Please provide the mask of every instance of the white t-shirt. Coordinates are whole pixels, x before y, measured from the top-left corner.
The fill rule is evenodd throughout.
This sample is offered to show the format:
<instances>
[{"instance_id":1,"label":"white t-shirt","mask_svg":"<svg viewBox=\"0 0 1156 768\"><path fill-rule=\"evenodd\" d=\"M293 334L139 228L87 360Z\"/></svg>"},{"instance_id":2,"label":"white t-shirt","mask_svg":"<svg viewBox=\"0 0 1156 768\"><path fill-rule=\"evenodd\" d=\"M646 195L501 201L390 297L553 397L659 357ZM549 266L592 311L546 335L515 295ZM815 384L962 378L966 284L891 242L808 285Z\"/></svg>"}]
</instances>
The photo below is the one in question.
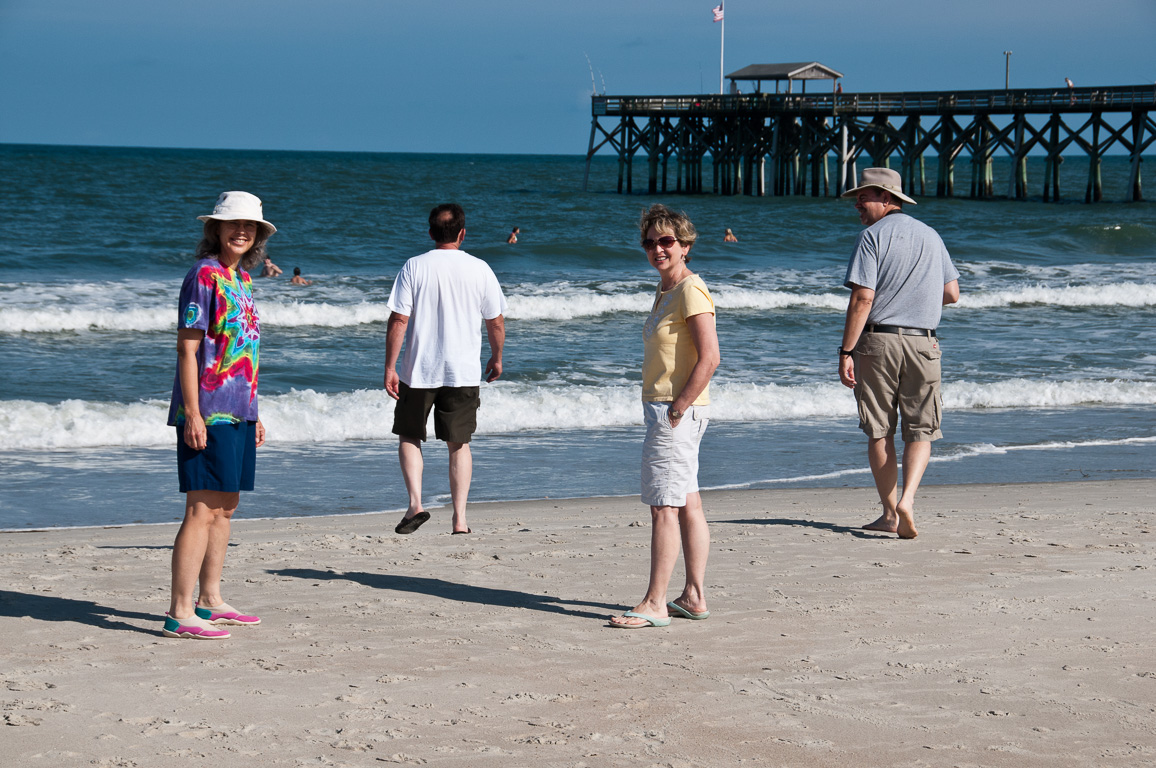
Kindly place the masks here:
<instances>
[{"instance_id":1,"label":"white t-shirt","mask_svg":"<svg viewBox=\"0 0 1156 768\"><path fill-rule=\"evenodd\" d=\"M399 378L410 387L428 389L444 386L460 387L480 385L482 373L480 357L482 320L491 320L505 313L507 304L494 272L484 261L458 249L434 249L407 261L396 278L388 302L390 311L409 317Z\"/></svg>"}]
</instances>

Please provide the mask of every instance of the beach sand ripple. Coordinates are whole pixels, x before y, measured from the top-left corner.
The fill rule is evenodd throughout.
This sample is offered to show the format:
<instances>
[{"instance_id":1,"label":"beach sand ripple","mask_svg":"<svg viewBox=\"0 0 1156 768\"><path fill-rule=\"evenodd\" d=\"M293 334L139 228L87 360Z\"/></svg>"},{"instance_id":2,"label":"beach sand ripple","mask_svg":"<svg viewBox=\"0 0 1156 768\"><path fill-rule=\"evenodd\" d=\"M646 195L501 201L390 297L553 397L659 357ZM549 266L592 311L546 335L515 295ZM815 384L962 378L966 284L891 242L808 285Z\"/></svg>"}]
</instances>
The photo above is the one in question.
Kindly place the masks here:
<instances>
[{"instance_id":1,"label":"beach sand ripple","mask_svg":"<svg viewBox=\"0 0 1156 768\"><path fill-rule=\"evenodd\" d=\"M733 491L703 494L713 539L708 581L711 620L628 633L606 627L606 619L637 602L646 584L649 530L637 499L591 499L474 505L470 516L475 535L451 537L444 508L414 537L393 536L394 515L236 522L225 575L227 599L264 620L222 642L177 641L160 637L174 525L13 533L0 537L0 565L10 577L0 596L0 703L6 759L19 766L303 765L622 766L1156 766L1156 511L1156 480L1028 485L925 487L919 511L920 537L908 542L857 528L878 514L868 489Z\"/></svg>"}]
</instances>

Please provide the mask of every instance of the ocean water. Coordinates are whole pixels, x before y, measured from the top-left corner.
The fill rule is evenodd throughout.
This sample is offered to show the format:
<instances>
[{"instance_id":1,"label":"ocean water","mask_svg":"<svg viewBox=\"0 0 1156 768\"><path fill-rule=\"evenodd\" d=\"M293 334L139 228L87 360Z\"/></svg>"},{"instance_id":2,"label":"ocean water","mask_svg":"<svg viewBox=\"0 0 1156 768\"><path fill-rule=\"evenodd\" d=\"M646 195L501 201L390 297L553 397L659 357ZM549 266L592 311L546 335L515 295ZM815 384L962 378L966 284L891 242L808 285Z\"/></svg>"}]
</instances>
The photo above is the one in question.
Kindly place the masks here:
<instances>
[{"instance_id":1,"label":"ocean water","mask_svg":"<svg viewBox=\"0 0 1156 768\"><path fill-rule=\"evenodd\" d=\"M201 230L196 220L224 189L247 189L264 199L266 216L280 228L268 250L287 275L298 266L314 285L294 288L285 278L253 280L262 323L261 410L270 441L259 453L257 491L243 496L240 515L254 517L365 513L405 507L389 400L382 388L387 293L402 262L428 247L426 215L438 202L459 201L467 211L466 250L490 262L509 297L504 376L482 390L472 501L636 494L642 430L639 379L642 325L657 279L637 244L636 222L642 207L659 200L687 211L701 234L691 262L715 293L723 361L712 385L712 422L702 446L703 487L871 486L852 396L837 380L836 357L848 292L840 286L859 223L849 203L832 199L617 195L614 159L596 157L588 192L582 192L583 156L422 155L80 148L0 145L0 476L0 529L163 522L180 519L184 502L176 487L174 432L164 424L175 363L176 296ZM923 199L911 212L940 231L961 273L961 302L943 311L945 438L937 443L925 484L1156 477L1156 204L1083 204L1084 170L1069 163L1062 184L1072 203ZM426 496L431 506L449 500L444 447L432 441L426 451ZM1128 167L1125 158L1105 160L1105 197L1122 199ZM723 245L723 228L733 227L741 242ZM1032 187L1042 187L1042 168L1028 168ZM523 230L517 246L504 243L515 224Z\"/></svg>"}]
</instances>

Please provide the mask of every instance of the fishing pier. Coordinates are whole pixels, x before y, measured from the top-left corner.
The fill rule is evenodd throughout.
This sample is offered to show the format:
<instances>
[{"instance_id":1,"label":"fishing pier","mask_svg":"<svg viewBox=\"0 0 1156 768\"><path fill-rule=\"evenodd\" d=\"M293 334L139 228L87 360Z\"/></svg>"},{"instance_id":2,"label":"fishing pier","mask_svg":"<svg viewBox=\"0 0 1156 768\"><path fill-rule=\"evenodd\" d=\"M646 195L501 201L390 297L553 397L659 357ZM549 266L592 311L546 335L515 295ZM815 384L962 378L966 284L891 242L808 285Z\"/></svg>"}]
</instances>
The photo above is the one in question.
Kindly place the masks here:
<instances>
[{"instance_id":1,"label":"fishing pier","mask_svg":"<svg viewBox=\"0 0 1156 768\"><path fill-rule=\"evenodd\" d=\"M1156 107L1156 85L874 93L767 93L666 96L593 96L591 133L587 153L585 189L593 156L606 146L618 155L618 193L632 193L636 158L644 165L647 192L703 193L706 155L714 172L710 187L715 194L837 196L856 185L858 163L867 158L870 166L891 167L897 158L905 192L928 195L928 154L934 166L933 190L936 197L956 196L956 166L968 156L970 198L1006 197L1020 200L1028 198L1028 153L1044 157L1042 199L1060 201L1060 166L1066 153L1081 152L1089 161L1084 201L1102 201L1101 161L1108 149L1124 150L1131 162L1126 189L1117 199L1141 201L1141 155L1156 142L1156 123L1149 115ZM993 158L1002 153L1011 159L1011 172L998 185L993 173Z\"/></svg>"}]
</instances>

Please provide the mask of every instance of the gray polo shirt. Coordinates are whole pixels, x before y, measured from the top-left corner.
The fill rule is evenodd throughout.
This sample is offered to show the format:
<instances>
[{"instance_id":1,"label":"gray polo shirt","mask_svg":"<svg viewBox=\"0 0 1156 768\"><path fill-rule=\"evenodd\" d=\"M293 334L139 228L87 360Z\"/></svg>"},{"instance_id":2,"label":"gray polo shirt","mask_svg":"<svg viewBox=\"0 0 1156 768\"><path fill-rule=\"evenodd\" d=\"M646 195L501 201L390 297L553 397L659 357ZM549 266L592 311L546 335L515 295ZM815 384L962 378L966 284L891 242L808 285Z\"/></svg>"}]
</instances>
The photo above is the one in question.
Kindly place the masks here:
<instances>
[{"instance_id":1,"label":"gray polo shirt","mask_svg":"<svg viewBox=\"0 0 1156 768\"><path fill-rule=\"evenodd\" d=\"M861 286L876 291L867 323L930 329L937 329L942 313L944 285L960 277L941 239L934 229L904 213L898 212L885 216L860 234L844 280L845 287Z\"/></svg>"}]
</instances>

